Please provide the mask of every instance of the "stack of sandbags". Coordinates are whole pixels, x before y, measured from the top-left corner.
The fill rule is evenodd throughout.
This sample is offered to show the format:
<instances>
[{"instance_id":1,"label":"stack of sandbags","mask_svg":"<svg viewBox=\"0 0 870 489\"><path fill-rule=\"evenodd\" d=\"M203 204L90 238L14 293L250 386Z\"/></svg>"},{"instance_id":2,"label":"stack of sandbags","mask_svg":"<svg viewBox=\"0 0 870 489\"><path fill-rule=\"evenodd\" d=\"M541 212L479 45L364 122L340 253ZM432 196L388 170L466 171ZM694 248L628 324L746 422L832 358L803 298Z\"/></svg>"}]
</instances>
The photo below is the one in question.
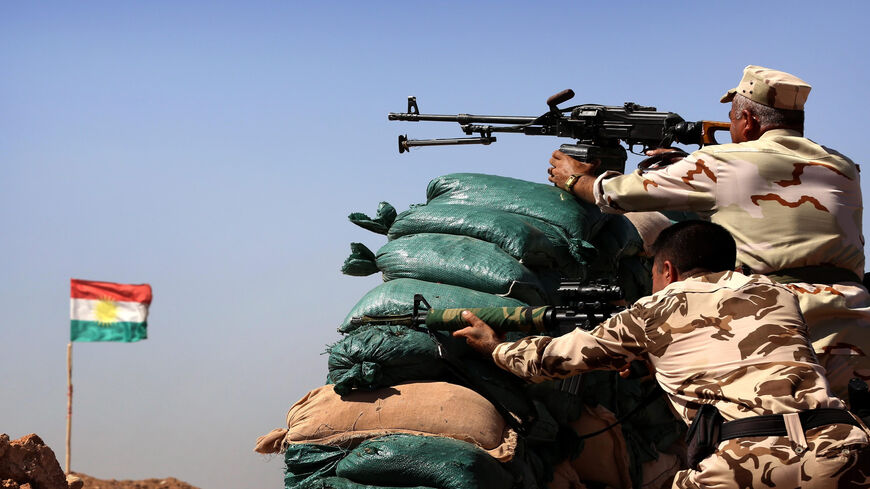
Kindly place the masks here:
<instances>
[{"instance_id":1,"label":"stack of sandbags","mask_svg":"<svg viewBox=\"0 0 870 489\"><path fill-rule=\"evenodd\" d=\"M381 272L386 283L397 280L410 279L471 290L504 298L512 298L532 306L552 303L562 275L582 280L596 252L586 239L608 219L593 206L582 203L556 187L499 176L476 174L452 174L435 179L427 186L427 204L418 205L400 214L388 203L382 202L374 218L356 212L348 217L352 222L374 232L386 235L389 241L375 253L360 243L351 244L352 252L341 270L346 274L361 276ZM480 302L482 306L511 306L478 296L473 302L463 297L463 304L438 305L433 307L465 307ZM401 289L390 292L412 297L415 292L401 294ZM449 296L461 293L448 288ZM429 293L438 296L437 289ZM404 288L394 284L393 289Z\"/></svg>"},{"instance_id":2,"label":"stack of sandbags","mask_svg":"<svg viewBox=\"0 0 870 489\"><path fill-rule=\"evenodd\" d=\"M463 341L444 333L391 325L351 325L352 317L411 314L414 294L422 294L434 308L507 307L552 304L561 276L576 280L618 277L618 283L642 295L649 282L642 254L644 243L630 221L621 216L606 216L555 187L490 175L456 174L433 179L427 190L427 202L400 213L383 202L373 218L357 212L349 220L389 239L376 253L356 242L342 270L351 275L382 273L385 282L368 293L353 307L338 330L346 335L328 348L328 385L312 391L290 409L287 428L261 438L258 452L284 451L286 467L285 487L353 489L384 487L578 489L583 487L577 468L587 481L627 487L649 457L632 446L657 447L650 430L639 435L614 431L623 442L611 444L622 465L596 463L602 445L589 442L584 449L578 426L594 426L604 412L620 415L645 392L637 381L591 375L588 381L526 384L473 352ZM589 471L607 472L599 478L588 478ZM598 391L614 390L612 397Z\"/></svg>"}]
</instances>

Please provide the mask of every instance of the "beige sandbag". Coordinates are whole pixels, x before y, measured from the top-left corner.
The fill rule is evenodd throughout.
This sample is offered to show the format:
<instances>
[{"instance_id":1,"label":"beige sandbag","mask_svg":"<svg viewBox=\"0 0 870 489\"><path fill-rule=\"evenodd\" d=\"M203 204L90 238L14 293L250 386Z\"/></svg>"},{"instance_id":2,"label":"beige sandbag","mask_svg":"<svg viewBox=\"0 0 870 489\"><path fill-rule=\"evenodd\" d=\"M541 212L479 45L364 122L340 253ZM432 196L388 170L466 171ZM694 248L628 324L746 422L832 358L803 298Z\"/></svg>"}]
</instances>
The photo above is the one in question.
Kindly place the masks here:
<instances>
[{"instance_id":1,"label":"beige sandbag","mask_svg":"<svg viewBox=\"0 0 870 489\"><path fill-rule=\"evenodd\" d=\"M594 481L603 483L610 487L617 489L629 489L632 485L629 470L630 463L625 440L620 427L618 425L600 434L584 440L583 448L578 457L571 460L571 464L582 481ZM579 418L570 424L578 435L583 435L597 431L611 425L617 420L614 414L602 406L598 405L593 408L584 405L584 410Z\"/></svg>"},{"instance_id":2,"label":"beige sandbag","mask_svg":"<svg viewBox=\"0 0 870 489\"><path fill-rule=\"evenodd\" d=\"M586 487L580 480L579 476L568 460L565 460L553 468L553 478L547 485L547 489L586 489Z\"/></svg>"},{"instance_id":3,"label":"beige sandbag","mask_svg":"<svg viewBox=\"0 0 870 489\"><path fill-rule=\"evenodd\" d=\"M394 433L450 437L475 444L500 461L509 461L513 457L517 441L517 434L509 428L491 403L474 391L458 385L442 382L414 382L371 391L356 391L342 397L335 393L331 385L326 385L310 392L290 408L287 417L288 429L284 443L309 443L342 446L353 446L366 439Z\"/></svg>"},{"instance_id":4,"label":"beige sandbag","mask_svg":"<svg viewBox=\"0 0 870 489\"><path fill-rule=\"evenodd\" d=\"M668 448L664 451L658 453L658 458L653 460L642 463L642 478L641 489L664 489L672 487L672 482L675 476L678 471L688 467L685 461L686 455L686 444L682 439L678 439Z\"/></svg>"},{"instance_id":5,"label":"beige sandbag","mask_svg":"<svg viewBox=\"0 0 870 489\"><path fill-rule=\"evenodd\" d=\"M254 450L255 452L263 454L280 453L283 442L288 430L286 429L274 429L268 434L258 437Z\"/></svg>"}]
</instances>

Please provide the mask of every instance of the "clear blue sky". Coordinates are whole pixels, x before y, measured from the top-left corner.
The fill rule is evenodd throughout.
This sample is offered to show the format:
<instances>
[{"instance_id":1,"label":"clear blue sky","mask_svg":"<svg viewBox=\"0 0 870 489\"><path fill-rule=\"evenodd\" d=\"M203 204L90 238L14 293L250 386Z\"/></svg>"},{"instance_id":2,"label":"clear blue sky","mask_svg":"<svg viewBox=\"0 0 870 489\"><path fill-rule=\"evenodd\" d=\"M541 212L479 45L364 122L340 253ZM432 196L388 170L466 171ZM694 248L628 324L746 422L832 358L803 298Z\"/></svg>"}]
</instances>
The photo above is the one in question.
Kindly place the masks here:
<instances>
[{"instance_id":1,"label":"clear blue sky","mask_svg":"<svg viewBox=\"0 0 870 489\"><path fill-rule=\"evenodd\" d=\"M357 228L345 219L351 211L371 212L385 199L401 210L424 199L428 180L453 171L479 171L545 182L548 155L562 140L506 135L490 147L427 148L399 156L395 136L452 137L460 135L457 126L387 122L386 112L405 110L407 95L416 95L422 112L534 115L544 111L546 97L569 86L577 92L576 102L615 104L632 101L679 113L687 119L725 119L727 110L717 99L738 82L744 65L757 64L792 72L814 85L808 104L807 136L851 156L857 163L868 162L869 8L866 2L380 2L3 2L0 6L0 256L0 347L0 431L16 437L35 431L64 459L69 278L152 284L155 294L147 342L74 345L73 469L104 478L178 477L205 489L282 488L282 460L252 453L255 437L283 424L288 406L326 379L325 345L339 339L334 329L354 303L380 279L345 277L338 272L353 240L377 249L385 239Z\"/></svg>"}]
</instances>

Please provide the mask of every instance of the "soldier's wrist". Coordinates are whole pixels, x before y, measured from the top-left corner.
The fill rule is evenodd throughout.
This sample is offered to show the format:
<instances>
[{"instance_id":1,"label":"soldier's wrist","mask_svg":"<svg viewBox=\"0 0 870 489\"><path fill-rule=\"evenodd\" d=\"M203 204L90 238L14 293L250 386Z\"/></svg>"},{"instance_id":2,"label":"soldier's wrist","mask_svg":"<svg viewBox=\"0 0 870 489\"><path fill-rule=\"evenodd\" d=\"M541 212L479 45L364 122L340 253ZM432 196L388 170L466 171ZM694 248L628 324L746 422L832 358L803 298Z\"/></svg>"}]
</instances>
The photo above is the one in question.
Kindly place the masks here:
<instances>
[{"instance_id":1,"label":"soldier's wrist","mask_svg":"<svg viewBox=\"0 0 870 489\"><path fill-rule=\"evenodd\" d=\"M571 174L565 182L564 189L570 193L574 193L574 187L580 180L584 175L582 174Z\"/></svg>"}]
</instances>

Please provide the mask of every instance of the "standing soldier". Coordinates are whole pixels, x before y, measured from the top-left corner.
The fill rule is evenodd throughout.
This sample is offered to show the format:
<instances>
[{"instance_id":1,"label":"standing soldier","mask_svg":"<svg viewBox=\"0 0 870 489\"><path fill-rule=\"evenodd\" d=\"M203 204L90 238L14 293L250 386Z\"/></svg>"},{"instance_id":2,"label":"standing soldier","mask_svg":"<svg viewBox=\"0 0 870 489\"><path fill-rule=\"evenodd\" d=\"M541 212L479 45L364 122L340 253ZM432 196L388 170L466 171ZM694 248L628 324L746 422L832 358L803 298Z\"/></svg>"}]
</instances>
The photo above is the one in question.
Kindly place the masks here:
<instances>
[{"instance_id":1,"label":"standing soldier","mask_svg":"<svg viewBox=\"0 0 870 489\"><path fill-rule=\"evenodd\" d=\"M726 228L737 242L737 267L746 272L765 274L796 293L809 328L809 336L836 395L845 398L850 378L870 379L870 294L861 283L864 271L862 224L862 204L858 167L844 156L803 137L804 105L811 87L801 79L787 73L756 66L747 66L738 87L727 92L720 102L732 102L730 113L732 144L709 146L668 164L662 163L625 175L610 171L596 178L591 172L595 166L581 163L556 150L551 159L550 181L607 212L670 210L693 211ZM666 150L655 150L647 154L659 154Z\"/></svg>"},{"instance_id":2,"label":"standing soldier","mask_svg":"<svg viewBox=\"0 0 870 489\"><path fill-rule=\"evenodd\" d=\"M811 488L870 487L870 451L867 428L844 408L844 403L832 395L823 371L811 349L796 297L785 287L760 274L747 276L731 270L735 257L735 242L721 226L705 221L684 221L665 229L653 245L653 295L643 298L589 332L579 329L559 337L529 337L513 343L500 343L493 329L468 312L462 314L472 326L455 332L479 352L491 355L498 366L530 381L569 377L593 369L622 370L634 359L647 360L676 413L689 425L689 469L678 472L673 486L736 488L793 487Z\"/></svg>"}]
</instances>

